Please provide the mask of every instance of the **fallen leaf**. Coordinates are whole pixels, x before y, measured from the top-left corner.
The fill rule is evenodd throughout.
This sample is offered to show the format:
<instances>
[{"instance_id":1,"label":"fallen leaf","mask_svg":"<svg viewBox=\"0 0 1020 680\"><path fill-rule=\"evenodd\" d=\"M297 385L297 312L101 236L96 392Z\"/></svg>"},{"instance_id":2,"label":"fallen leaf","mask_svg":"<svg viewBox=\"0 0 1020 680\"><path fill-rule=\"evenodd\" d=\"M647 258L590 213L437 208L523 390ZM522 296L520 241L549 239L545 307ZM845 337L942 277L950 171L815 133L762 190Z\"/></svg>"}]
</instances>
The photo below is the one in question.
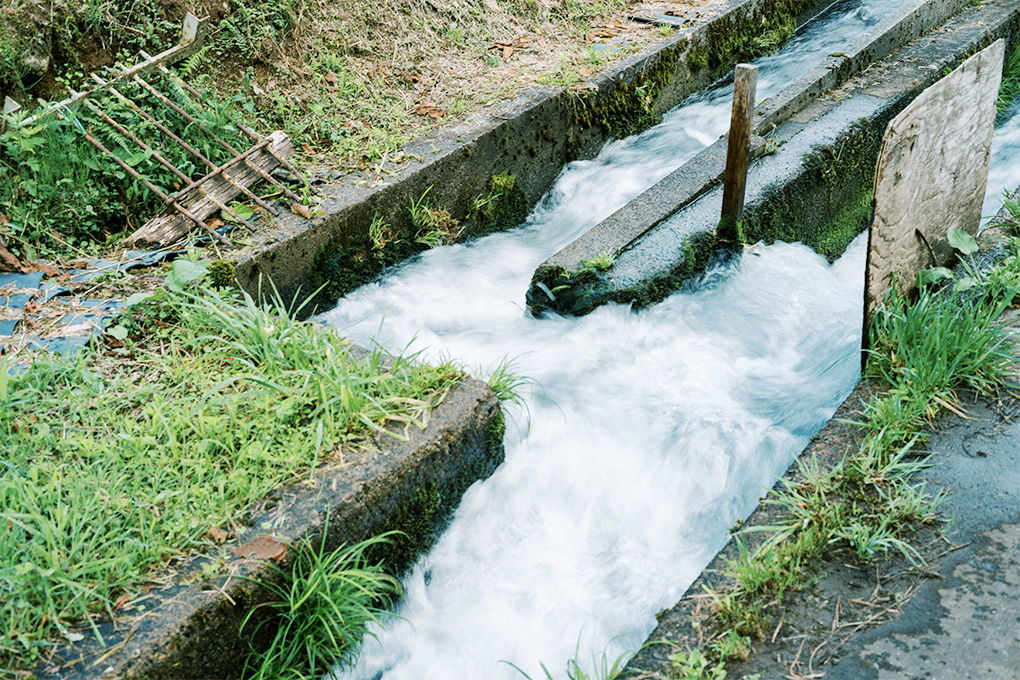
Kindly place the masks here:
<instances>
[{"instance_id":1,"label":"fallen leaf","mask_svg":"<svg viewBox=\"0 0 1020 680\"><path fill-rule=\"evenodd\" d=\"M438 118L445 115L445 111L433 103L429 102L422 102L416 105L415 112L418 115L427 115L434 119Z\"/></svg>"},{"instance_id":2,"label":"fallen leaf","mask_svg":"<svg viewBox=\"0 0 1020 680\"><path fill-rule=\"evenodd\" d=\"M208 536L217 542L223 544L229 537L229 533L221 528L213 525L207 532Z\"/></svg>"},{"instance_id":3,"label":"fallen leaf","mask_svg":"<svg viewBox=\"0 0 1020 680\"><path fill-rule=\"evenodd\" d=\"M25 264L24 272L43 272L45 275L53 277L61 275L62 271L58 268L48 264L39 262L30 262Z\"/></svg>"},{"instance_id":4,"label":"fallen leaf","mask_svg":"<svg viewBox=\"0 0 1020 680\"><path fill-rule=\"evenodd\" d=\"M311 208L302 204L294 204L290 206L290 210L294 213L306 219L311 219Z\"/></svg>"},{"instance_id":5,"label":"fallen leaf","mask_svg":"<svg viewBox=\"0 0 1020 680\"><path fill-rule=\"evenodd\" d=\"M509 59L513 52L513 46L507 46L503 48L502 55L504 60Z\"/></svg>"},{"instance_id":6,"label":"fallen leaf","mask_svg":"<svg viewBox=\"0 0 1020 680\"><path fill-rule=\"evenodd\" d=\"M273 537L264 535L258 537L253 540L235 547L231 551L234 555L244 558L258 559L280 561L286 557L287 551L287 545Z\"/></svg>"},{"instance_id":7,"label":"fallen leaf","mask_svg":"<svg viewBox=\"0 0 1020 680\"><path fill-rule=\"evenodd\" d=\"M24 267L18 258L9 251L4 246L0 245L0 271L19 272L23 272L25 271Z\"/></svg>"}]
</instances>

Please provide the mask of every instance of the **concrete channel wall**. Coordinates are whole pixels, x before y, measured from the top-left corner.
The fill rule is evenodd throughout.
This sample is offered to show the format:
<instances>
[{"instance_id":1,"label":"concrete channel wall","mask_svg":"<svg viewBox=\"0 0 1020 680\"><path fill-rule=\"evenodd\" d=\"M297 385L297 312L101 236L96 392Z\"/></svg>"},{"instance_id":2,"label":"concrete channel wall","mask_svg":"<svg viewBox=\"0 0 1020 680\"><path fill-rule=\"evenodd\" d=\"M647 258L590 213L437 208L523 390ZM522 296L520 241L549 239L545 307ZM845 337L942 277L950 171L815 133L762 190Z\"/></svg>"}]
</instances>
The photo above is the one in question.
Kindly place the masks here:
<instances>
[{"instance_id":1,"label":"concrete channel wall","mask_svg":"<svg viewBox=\"0 0 1020 680\"><path fill-rule=\"evenodd\" d=\"M853 79L839 93L840 98L816 102L791 120L793 126L819 120L845 102L863 98L876 99L877 120L885 120L908 103L921 91L968 57L999 38L1006 39L1010 49L1015 49L1020 40L1020 6L1013 0L988 0L980 5L964 10L938 30L917 40L885 59L875 63L867 72ZM672 608L657 615L658 624L643 646L629 661L621 674L645 678L670 678L673 665L669 658L679 645L694 644L706 634L699 622L704 616L706 588L719 589L727 583L726 573L731 563L739 558L740 550L732 537ZM842 404L829 422L790 465L783 479L802 481L799 468L830 469L842 461L846 453L861 446L866 430L854 424L878 386L863 380ZM769 526L777 522L777 510L767 503L767 496L741 526ZM746 549L753 550L767 534L742 534ZM858 122L857 130L873 127L871 122ZM782 489L784 484L780 479L768 496ZM1005 221L1006 212L1003 208L997 221Z\"/></svg>"},{"instance_id":2,"label":"concrete channel wall","mask_svg":"<svg viewBox=\"0 0 1020 680\"><path fill-rule=\"evenodd\" d=\"M673 37L651 46L611 67L583 89L538 87L407 145L393 157L402 159L398 165L380 163L380 171L350 175L335 184L319 187L324 199L312 221L285 215L231 259L236 260L236 276L240 285L253 294L267 290L269 280L286 301L326 287L316 301L320 310L353 288L372 279L386 267L418 252L408 208L423 197L432 208L447 210L467 237L518 225L551 186L566 162L595 156L608 138L627 136L659 122L661 115L730 70L737 62L761 55L768 38L784 35L796 21L804 22L830 0L805 0L718 0L705 5L705 18L679 29ZM377 218L389 225L402 243L388 248L373 248L368 226Z\"/></svg>"},{"instance_id":3,"label":"concrete channel wall","mask_svg":"<svg viewBox=\"0 0 1020 680\"><path fill-rule=\"evenodd\" d=\"M910 0L841 53L833 55L757 108L754 131L769 134L770 153L758 159L750 168L741 242L803 241L833 260L870 220L870 192L880 141L887 121L937 77L959 52L953 38L941 36L940 53L919 55L940 64L916 73L907 68L892 87L875 88L878 82L856 82L831 93L874 62L945 22L969 3L958 0ZM721 207L721 179L725 166L726 142L723 138L542 264L534 274L527 302L536 314L548 308L563 314L582 315L607 302L632 303L639 308L662 299L707 264L717 251L716 225ZM615 254L614 266L599 272L583 264L601 253ZM980 7L969 7L962 15L976 15ZM989 3L1007 12L1011 3Z\"/></svg>"},{"instance_id":4,"label":"concrete channel wall","mask_svg":"<svg viewBox=\"0 0 1020 680\"><path fill-rule=\"evenodd\" d=\"M330 549L397 528L408 535L387 557L394 569L403 569L430 546L471 482L486 477L502 460L503 418L494 394L485 386L469 379L453 389L431 415L428 429L409 431L406 443L384 437L356 463L319 470L310 483L285 486L254 507L244 523L253 529L208 554L192 557L177 565L136 609L118 611L116 619L99 625L106 645L89 640L58 648L52 661L34 671L38 678L239 678L250 644L267 643L250 637L260 619L256 615L242 633L241 622L271 595L255 581L280 583L295 544L307 539ZM513 211L528 210L554 180L564 159L592 156L611 132L635 116L648 123L746 54L740 44L721 54L722 38L740 27L802 12L811 2L749 0L727 3L728 13L632 58L583 97L560 90L540 89L408 148L407 153L421 152L422 161L409 161L395 176L377 184L330 187L324 214L310 225L295 218L243 253L236 268L240 283L253 293L267 276L286 299L310 287L317 263L332 262L340 272L344 253L355 258L367 225L377 213L395 221L431 185L430 197L456 214L497 174L509 173L523 198ZM838 100L805 95L809 104L778 127L777 140L787 142L758 162L771 165L778 180L751 186L753 217L744 224L750 239L760 231L775 235L775 223L795 201L819 205L819 190L837 207L860 197L866 172L857 172L850 184L818 184L804 173L845 179L844 164L850 159L867 168L867 153L842 153L879 133L882 120L960 59L996 37L1016 31L1020 10L1014 0L989 0L965 11L946 29L908 47L844 85ZM648 231L629 248L635 264L667 249ZM643 285L646 269L633 269L622 256L611 274L625 286ZM635 109L627 88L656 84L654 104ZM700 159L710 167L699 175L705 207L714 202L710 157L719 146ZM667 245L689 254L692 240L686 237ZM795 109L789 100L775 99L775 111ZM672 272L676 265L668 263L656 270ZM763 121L782 114L762 112ZM934 0L944 10L950 0Z\"/></svg>"},{"instance_id":5,"label":"concrete channel wall","mask_svg":"<svg viewBox=\"0 0 1020 680\"><path fill-rule=\"evenodd\" d=\"M105 643L101 645L90 636L76 644L61 646L33 675L41 679L143 678L149 680L241 677L250 643L265 647L270 640L251 635L270 610L258 608L274 598L271 592L256 582L282 584L282 571L290 565L294 546L305 541L329 551L393 530L404 532L387 548L370 556L373 562L382 560L399 572L429 549L471 483L487 476L503 461L503 417L494 393L484 384L467 379L452 389L431 415L427 429L407 428L407 441L385 436L376 437L374 445L318 470L310 483L295 483L281 487L238 520L250 529L240 536L203 555L188 558L161 576L135 609L130 606L117 610L115 620L98 624ZM241 631L246 615L256 613Z\"/></svg>"}]
</instances>

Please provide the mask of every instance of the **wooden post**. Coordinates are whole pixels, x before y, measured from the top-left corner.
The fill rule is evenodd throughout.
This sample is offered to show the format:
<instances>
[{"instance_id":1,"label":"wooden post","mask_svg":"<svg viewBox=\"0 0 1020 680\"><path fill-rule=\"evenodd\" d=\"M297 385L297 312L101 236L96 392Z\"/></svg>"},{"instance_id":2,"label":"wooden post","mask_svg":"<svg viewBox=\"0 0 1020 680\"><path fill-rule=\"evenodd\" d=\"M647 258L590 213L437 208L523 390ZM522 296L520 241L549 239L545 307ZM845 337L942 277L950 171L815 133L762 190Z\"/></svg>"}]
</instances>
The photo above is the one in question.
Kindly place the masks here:
<instances>
[{"instance_id":1,"label":"wooden post","mask_svg":"<svg viewBox=\"0 0 1020 680\"><path fill-rule=\"evenodd\" d=\"M737 64L735 72L734 93L727 153L727 161L724 178L722 215L717 232L720 241L735 244L741 241L739 228L742 216L747 174L750 157L750 140L752 131L758 66L746 64Z\"/></svg>"}]
</instances>

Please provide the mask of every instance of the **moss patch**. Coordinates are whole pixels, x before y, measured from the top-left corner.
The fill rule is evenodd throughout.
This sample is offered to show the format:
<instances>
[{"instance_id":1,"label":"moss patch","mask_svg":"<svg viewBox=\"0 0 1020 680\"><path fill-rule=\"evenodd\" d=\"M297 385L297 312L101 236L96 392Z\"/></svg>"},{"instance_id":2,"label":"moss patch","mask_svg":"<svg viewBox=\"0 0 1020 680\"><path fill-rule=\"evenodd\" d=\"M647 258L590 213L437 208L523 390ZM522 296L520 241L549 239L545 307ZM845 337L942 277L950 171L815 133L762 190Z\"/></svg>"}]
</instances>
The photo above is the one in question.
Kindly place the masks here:
<instances>
[{"instance_id":1,"label":"moss patch","mask_svg":"<svg viewBox=\"0 0 1020 680\"><path fill-rule=\"evenodd\" d=\"M892 111L872 121L861 120L842 134L833 144L818 148L805 158L806 171L795 181L773 189L746 211L742 224L745 239L750 242L804 242L831 261L837 259L857 234L867 227L870 216L870 202L875 170L885 125Z\"/></svg>"},{"instance_id":2,"label":"moss patch","mask_svg":"<svg viewBox=\"0 0 1020 680\"><path fill-rule=\"evenodd\" d=\"M218 287L227 287L234 285L235 275L235 270L233 261L223 259L218 259L209 264L207 274L214 285Z\"/></svg>"},{"instance_id":3,"label":"moss patch","mask_svg":"<svg viewBox=\"0 0 1020 680\"><path fill-rule=\"evenodd\" d=\"M664 52L655 66L640 73L633 83L619 81L614 89L608 92L587 90L575 96L575 113L585 126L600 125L612 138L621 139L636 134L659 123L662 117L655 106L663 90L674 78L679 51L674 49Z\"/></svg>"},{"instance_id":4,"label":"moss patch","mask_svg":"<svg viewBox=\"0 0 1020 680\"><path fill-rule=\"evenodd\" d=\"M725 74L736 64L775 52L795 31L799 14L817 5L816 0L778 0L761 4L752 10L735 11L708 24L704 40L680 39L668 49L661 52L656 63L637 74L631 83L621 80L599 90L586 90L575 94L575 114L582 127L600 126L613 138L620 139L642 131L660 122L662 116L659 100L666 87L675 81L686 80L693 90Z\"/></svg>"},{"instance_id":5,"label":"moss patch","mask_svg":"<svg viewBox=\"0 0 1020 680\"><path fill-rule=\"evenodd\" d=\"M487 437L485 453L479 456L457 474L440 484L434 479L425 481L414 496L403 504L396 516L387 523L380 532L398 531L390 544L381 544L374 549L369 559L370 563L384 562L387 569L395 574L403 573L431 548L448 523L467 488L477 480L487 478L504 459L503 436L505 432L505 418L500 410L492 419Z\"/></svg>"},{"instance_id":6,"label":"moss patch","mask_svg":"<svg viewBox=\"0 0 1020 680\"><path fill-rule=\"evenodd\" d=\"M514 227L524 222L528 215L530 207L525 193L518 181L517 176L508 172L492 175L486 184L486 196L477 199L469 217L477 220L478 226L472 230L472 235L477 236Z\"/></svg>"},{"instance_id":7,"label":"moss patch","mask_svg":"<svg viewBox=\"0 0 1020 680\"><path fill-rule=\"evenodd\" d=\"M533 313L539 314L546 310L572 316L581 316L589 313L599 306L608 302L630 304L636 309L649 306L664 299L682 286L684 282L705 269L717 257L726 257L732 252L732 248L724 247L714 232L704 232L687 237L683 246L684 258L674 269L654 275L636 285L615 289L601 284L607 278L592 268L569 270L561 266L541 266L536 272L527 295L527 302ZM546 287L555 299L551 298L541 286Z\"/></svg>"}]
</instances>

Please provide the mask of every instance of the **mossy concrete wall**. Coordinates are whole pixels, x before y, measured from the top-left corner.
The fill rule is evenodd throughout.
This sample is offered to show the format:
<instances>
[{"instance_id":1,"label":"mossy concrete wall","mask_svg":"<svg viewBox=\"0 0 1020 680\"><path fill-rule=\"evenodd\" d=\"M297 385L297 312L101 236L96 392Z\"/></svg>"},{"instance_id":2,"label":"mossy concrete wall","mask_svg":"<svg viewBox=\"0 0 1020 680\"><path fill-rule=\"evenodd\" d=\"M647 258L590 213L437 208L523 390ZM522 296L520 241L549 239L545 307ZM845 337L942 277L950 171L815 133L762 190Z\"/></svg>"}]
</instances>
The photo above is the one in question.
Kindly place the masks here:
<instances>
[{"instance_id":1,"label":"mossy concrete wall","mask_svg":"<svg viewBox=\"0 0 1020 680\"><path fill-rule=\"evenodd\" d=\"M619 253L721 181L725 167L726 141L724 137L549 259L535 273L526 299L534 312L550 309L569 314L586 313L606 299L575 287L598 287L599 281L583 271L583 262L600 252ZM867 66L948 19L967 4L967 0L909 0L871 29L849 43L843 52L831 54L756 108L754 128L760 135L771 131L775 143L774 129ZM703 265L706 258L685 257L685 266L652 286L651 294L636 296L617 295L613 300L653 302ZM847 208L850 203L867 204L866 191L856 190L833 205L833 191L824 197L827 214L824 218L808 215L807 225L836 220L831 211L846 213L838 220L844 225L854 222L860 211ZM693 236L683 248L690 252L712 252L705 235ZM784 239L811 242L812 233L798 234L798 225L794 224L782 229ZM810 211L812 207L806 194L802 201L792 194L786 200ZM834 240L829 237L823 245L827 256L833 254ZM546 291L563 290L563 295L550 296ZM803 214L801 210L787 212L787 216ZM769 218L764 216L758 220L759 226ZM757 234L767 234L767 230L757 228ZM753 155L761 156L759 147Z\"/></svg>"},{"instance_id":2,"label":"mossy concrete wall","mask_svg":"<svg viewBox=\"0 0 1020 680\"><path fill-rule=\"evenodd\" d=\"M503 459L503 416L494 393L482 383L466 379L450 391L442 403L431 412L427 429L408 428L406 442L380 435L368 449L347 455L344 461L316 471L311 483L296 483L280 488L252 508L245 533L202 556L186 559L152 589L138 608L118 610L115 621L98 624L106 646L91 639L56 649L53 658L34 672L39 679L145 678L149 680L240 677L249 649L249 636L259 622L257 606L268 601L271 594L254 581L281 583L282 576L274 567L287 571L291 549L280 559L241 558L235 555L263 535L290 547L306 539L320 546L324 529L326 550L364 540L391 529L405 531L406 538L373 559L386 559L388 567L400 572L430 548L470 484L489 475ZM252 610L255 614L242 634L240 625Z\"/></svg>"},{"instance_id":3,"label":"mossy concrete wall","mask_svg":"<svg viewBox=\"0 0 1020 680\"><path fill-rule=\"evenodd\" d=\"M634 133L659 121L661 115L741 61L772 51L817 4L819 0L726 0L704 21L680 29L676 35L619 62L582 89L538 87L412 143L390 158L401 158L400 164L381 163L376 172L356 173L319 188L324 199L311 221L287 215L274 222L273 228L252 236L251 244L235 253L237 282L252 294L267 290L270 280L286 301L307 295L316 287L326 285L329 291L316 301L321 307L331 304L337 296L377 275L382 269L423 248L413 240L417 229L411 222L409 207L423 197L432 208L446 210L467 237L495 227L511 226L523 218L551 186L566 162L595 156L609 137ZM519 191L509 216L497 224L477 206L490 195L492 177L503 174L514 177ZM376 218L390 227L392 239L380 248L369 236L369 227Z\"/></svg>"},{"instance_id":4,"label":"mossy concrete wall","mask_svg":"<svg viewBox=\"0 0 1020 680\"><path fill-rule=\"evenodd\" d=\"M740 237L743 242L803 241L833 260L870 222L874 169L886 123L927 87L969 55L999 37L1013 34L1020 7L1007 0L988 0L980 5L966 8L940 28L919 39L846 82L835 96L813 98L810 104L775 129L772 139L784 145L752 164ZM651 229L642 220L647 213L628 206L604 222L613 227L601 242L599 227L537 269L528 296L529 307L538 314L547 308L563 314L584 314L607 302L631 303L638 308L659 301L722 253L715 232L721 201L721 188L715 187L691 197L638 198L635 205L656 205ZM618 240L620 221L637 221L628 228L639 235L616 249L614 265L600 272L574 263ZM720 175L724 166L722 152L697 160L714 163ZM668 219L662 216L670 202L684 205ZM672 194L672 176L665 181L666 191L652 189L647 194Z\"/></svg>"}]
</instances>

